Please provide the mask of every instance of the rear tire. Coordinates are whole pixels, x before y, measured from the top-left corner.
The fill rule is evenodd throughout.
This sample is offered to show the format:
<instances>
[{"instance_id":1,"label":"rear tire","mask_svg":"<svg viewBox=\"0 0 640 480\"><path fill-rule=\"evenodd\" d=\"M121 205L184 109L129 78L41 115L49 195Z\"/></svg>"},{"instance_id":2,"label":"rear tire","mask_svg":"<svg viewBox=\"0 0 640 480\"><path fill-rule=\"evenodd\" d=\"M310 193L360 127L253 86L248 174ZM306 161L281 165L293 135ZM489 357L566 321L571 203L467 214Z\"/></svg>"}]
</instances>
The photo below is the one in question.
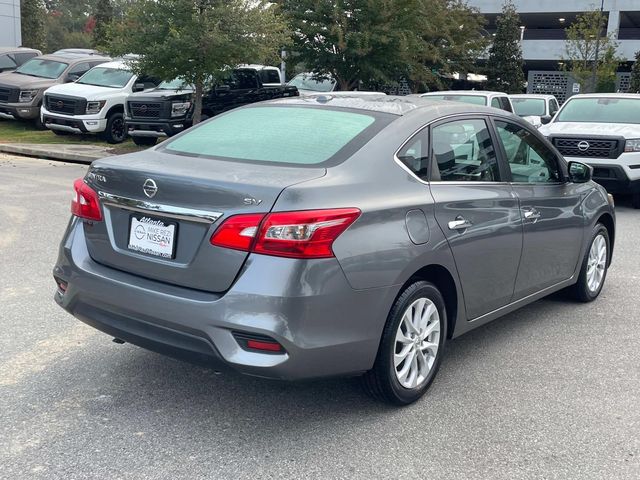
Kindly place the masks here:
<instances>
[{"instance_id":1,"label":"rear tire","mask_svg":"<svg viewBox=\"0 0 640 480\"><path fill-rule=\"evenodd\" d=\"M604 285L609 264L610 252L610 243L608 231L603 224L599 223L594 227L591 235L589 245L585 253L577 283L571 288L571 292L574 298L582 302L590 302L596 299L599 295Z\"/></svg>"},{"instance_id":2,"label":"rear tire","mask_svg":"<svg viewBox=\"0 0 640 480\"><path fill-rule=\"evenodd\" d=\"M110 115L108 119L106 129L102 134L102 138L111 144L115 144L122 143L126 138L127 133L125 126L124 117L122 113L117 112Z\"/></svg>"},{"instance_id":3,"label":"rear tire","mask_svg":"<svg viewBox=\"0 0 640 480\"><path fill-rule=\"evenodd\" d=\"M376 360L373 368L363 376L363 386L370 395L379 400L396 405L407 405L414 402L423 396L436 376L444 351L447 332L447 316L444 300L438 289L431 283L424 281L418 281L406 287L394 303L384 328Z\"/></svg>"},{"instance_id":4,"label":"rear tire","mask_svg":"<svg viewBox=\"0 0 640 480\"><path fill-rule=\"evenodd\" d=\"M156 137L143 137L133 136L132 138L135 145L140 146L152 146L156 145L157 139Z\"/></svg>"}]
</instances>

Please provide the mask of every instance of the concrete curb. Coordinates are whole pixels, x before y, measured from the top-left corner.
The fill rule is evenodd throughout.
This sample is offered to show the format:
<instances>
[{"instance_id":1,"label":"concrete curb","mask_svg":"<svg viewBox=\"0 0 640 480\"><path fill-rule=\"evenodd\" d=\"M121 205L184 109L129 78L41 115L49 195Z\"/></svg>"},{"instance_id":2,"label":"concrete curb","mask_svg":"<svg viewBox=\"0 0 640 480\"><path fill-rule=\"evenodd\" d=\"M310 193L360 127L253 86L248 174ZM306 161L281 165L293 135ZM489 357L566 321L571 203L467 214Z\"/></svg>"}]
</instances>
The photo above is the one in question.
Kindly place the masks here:
<instances>
[{"instance_id":1,"label":"concrete curb","mask_svg":"<svg viewBox=\"0 0 640 480\"><path fill-rule=\"evenodd\" d=\"M71 145L49 144L0 144L0 152L16 154L39 158L75 162L90 163L97 159L113 155L109 153L107 147L88 145Z\"/></svg>"}]
</instances>

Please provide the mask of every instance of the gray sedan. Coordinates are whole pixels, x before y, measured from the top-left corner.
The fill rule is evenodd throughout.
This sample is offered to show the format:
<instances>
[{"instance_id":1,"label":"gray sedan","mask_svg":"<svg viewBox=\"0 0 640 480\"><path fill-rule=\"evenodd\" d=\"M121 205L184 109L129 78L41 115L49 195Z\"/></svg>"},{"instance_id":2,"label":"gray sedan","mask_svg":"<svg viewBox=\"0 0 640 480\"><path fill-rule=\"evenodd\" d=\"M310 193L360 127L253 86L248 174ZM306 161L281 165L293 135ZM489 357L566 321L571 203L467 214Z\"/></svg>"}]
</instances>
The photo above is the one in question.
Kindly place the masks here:
<instances>
[{"instance_id":1,"label":"gray sedan","mask_svg":"<svg viewBox=\"0 0 640 480\"><path fill-rule=\"evenodd\" d=\"M339 375L362 375L365 387L376 397L395 404L408 404L421 397L435 378L447 341L553 292L566 289L580 301L593 301L602 290L613 249L615 230L614 204L604 189L590 180L591 168L578 162L568 163L533 127L511 114L492 108L406 97L355 97L329 95L267 102L243 107L216 117L146 151L95 161L85 177L76 181L71 220L63 239L54 272L57 288L54 300L77 318L117 339L219 369L227 367L246 374L281 379L299 379Z\"/></svg>"}]
</instances>

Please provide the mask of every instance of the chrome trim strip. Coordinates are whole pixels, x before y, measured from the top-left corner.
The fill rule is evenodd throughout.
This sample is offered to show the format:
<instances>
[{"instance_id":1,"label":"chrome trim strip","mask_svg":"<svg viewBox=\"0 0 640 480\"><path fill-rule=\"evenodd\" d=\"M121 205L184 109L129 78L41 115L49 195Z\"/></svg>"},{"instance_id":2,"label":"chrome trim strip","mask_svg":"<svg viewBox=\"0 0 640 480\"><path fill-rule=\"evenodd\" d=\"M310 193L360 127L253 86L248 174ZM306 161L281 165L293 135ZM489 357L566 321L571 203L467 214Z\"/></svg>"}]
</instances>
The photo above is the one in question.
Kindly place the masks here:
<instances>
[{"instance_id":1,"label":"chrome trim strip","mask_svg":"<svg viewBox=\"0 0 640 480\"><path fill-rule=\"evenodd\" d=\"M99 190L98 194L101 201L104 205L149 214L159 214L163 216L188 221L211 224L218 220L224 214L221 212L216 212L159 204L144 201L115 195L100 191Z\"/></svg>"},{"instance_id":2,"label":"chrome trim strip","mask_svg":"<svg viewBox=\"0 0 640 480\"><path fill-rule=\"evenodd\" d=\"M0 118L5 119L11 120L15 120L15 119L14 115L2 112L0 112Z\"/></svg>"},{"instance_id":3,"label":"chrome trim strip","mask_svg":"<svg viewBox=\"0 0 640 480\"><path fill-rule=\"evenodd\" d=\"M153 137L158 138L163 137L167 137L167 134L164 132L160 132L149 130L130 130L132 131L128 131L128 135L132 137Z\"/></svg>"},{"instance_id":4,"label":"chrome trim strip","mask_svg":"<svg viewBox=\"0 0 640 480\"><path fill-rule=\"evenodd\" d=\"M61 125L53 123L45 123L46 128L53 130L63 131L76 134L82 134L83 132L79 128L63 125Z\"/></svg>"}]
</instances>

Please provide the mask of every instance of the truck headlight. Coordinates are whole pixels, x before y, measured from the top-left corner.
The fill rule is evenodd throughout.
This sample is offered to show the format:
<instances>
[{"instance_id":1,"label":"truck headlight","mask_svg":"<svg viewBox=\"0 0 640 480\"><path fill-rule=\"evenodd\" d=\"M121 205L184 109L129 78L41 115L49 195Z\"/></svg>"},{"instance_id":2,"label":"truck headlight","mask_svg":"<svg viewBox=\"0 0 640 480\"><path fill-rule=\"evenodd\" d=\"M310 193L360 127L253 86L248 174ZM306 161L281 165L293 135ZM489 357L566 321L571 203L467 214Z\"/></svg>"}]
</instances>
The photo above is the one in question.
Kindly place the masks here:
<instances>
[{"instance_id":1,"label":"truck headlight","mask_svg":"<svg viewBox=\"0 0 640 480\"><path fill-rule=\"evenodd\" d=\"M625 147L624 152L640 152L640 139L627 139L625 143Z\"/></svg>"},{"instance_id":2,"label":"truck headlight","mask_svg":"<svg viewBox=\"0 0 640 480\"><path fill-rule=\"evenodd\" d=\"M99 113L104 106L106 102L107 101L88 101L86 107L86 114L95 114Z\"/></svg>"},{"instance_id":3,"label":"truck headlight","mask_svg":"<svg viewBox=\"0 0 640 480\"><path fill-rule=\"evenodd\" d=\"M19 102L22 103L28 103L32 101L36 96L38 94L39 90L35 89L36 90L21 90L19 94Z\"/></svg>"},{"instance_id":4,"label":"truck headlight","mask_svg":"<svg viewBox=\"0 0 640 480\"><path fill-rule=\"evenodd\" d=\"M172 103L171 116L172 117L178 117L186 115L188 111L191 106L191 102L175 102L177 103Z\"/></svg>"}]
</instances>

